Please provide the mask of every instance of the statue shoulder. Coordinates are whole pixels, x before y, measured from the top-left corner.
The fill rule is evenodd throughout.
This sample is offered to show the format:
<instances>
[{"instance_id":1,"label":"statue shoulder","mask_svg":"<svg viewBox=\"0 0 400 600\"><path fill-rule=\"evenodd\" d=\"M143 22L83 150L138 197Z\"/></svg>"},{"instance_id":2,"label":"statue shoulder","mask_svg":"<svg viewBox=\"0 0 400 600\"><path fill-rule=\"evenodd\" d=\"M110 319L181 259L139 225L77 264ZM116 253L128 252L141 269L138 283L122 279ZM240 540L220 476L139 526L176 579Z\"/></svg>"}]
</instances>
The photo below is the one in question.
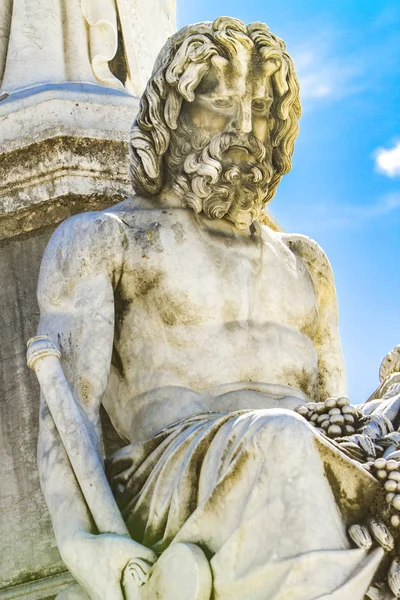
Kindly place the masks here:
<instances>
[{"instance_id":1,"label":"statue shoulder","mask_svg":"<svg viewBox=\"0 0 400 600\"><path fill-rule=\"evenodd\" d=\"M126 227L122 220L117 215L107 211L82 213L72 216L58 226L48 244L42 261L39 278L38 291L39 296L53 294L58 295L58 290L65 289L66 283L75 288L79 281L88 284L91 278L100 277L114 277L122 267L127 243Z\"/></svg>"},{"instance_id":2,"label":"statue shoulder","mask_svg":"<svg viewBox=\"0 0 400 600\"><path fill-rule=\"evenodd\" d=\"M329 260L326 254L319 244L314 240L306 235L300 234L278 233L282 241L295 255L299 257L309 272L318 293L321 294L324 290L330 294L334 293L336 298L333 270Z\"/></svg>"},{"instance_id":3,"label":"statue shoulder","mask_svg":"<svg viewBox=\"0 0 400 600\"><path fill-rule=\"evenodd\" d=\"M76 258L78 252L80 258L84 257L85 262L94 264L101 263L105 265L115 258L113 252L117 251L117 257L119 248L123 248L126 235L125 224L116 213L105 211L81 213L69 218L59 225L52 236L46 249L45 258L54 258L68 260Z\"/></svg>"}]
</instances>

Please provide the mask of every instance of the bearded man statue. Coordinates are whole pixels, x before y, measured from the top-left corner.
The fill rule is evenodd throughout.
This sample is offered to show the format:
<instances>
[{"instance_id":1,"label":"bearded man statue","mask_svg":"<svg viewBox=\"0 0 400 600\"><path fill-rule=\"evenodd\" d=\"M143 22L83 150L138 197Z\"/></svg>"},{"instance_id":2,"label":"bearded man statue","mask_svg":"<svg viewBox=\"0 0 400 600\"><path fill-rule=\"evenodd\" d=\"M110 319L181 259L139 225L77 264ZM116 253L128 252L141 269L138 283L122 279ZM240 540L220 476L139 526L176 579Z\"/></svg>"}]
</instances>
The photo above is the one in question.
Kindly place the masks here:
<instances>
[{"instance_id":1,"label":"bearded man statue","mask_svg":"<svg viewBox=\"0 0 400 600\"><path fill-rule=\"evenodd\" d=\"M70 428L58 424L71 413L50 408L56 377L44 382L45 350L40 350L42 401L39 458L42 484L62 558L91 599L145 598L200 600L362 600L384 555L384 548L351 547L346 528L367 516L378 483L319 428L304 419L311 402L329 401L331 406L348 406L342 355L337 327L337 306L332 271L321 247L305 236L276 232L258 222L266 204L270 201L283 174L289 172L300 112L299 90L293 64L282 42L262 23L245 24L228 17L183 28L169 40L159 56L143 97L131 136L131 174L136 196L104 212L79 214L63 223L52 237L43 260L38 289L41 317L36 345L44 338L60 356L64 374L97 456L101 457L100 405L104 406L115 428L128 445L106 459L107 475L124 522L119 530L100 522L113 502L92 483L94 459L80 450L84 428L69 444ZM56 401L62 401L65 387L58 385ZM346 433L356 431L349 416ZM129 591L129 580L139 585Z\"/></svg>"}]
</instances>

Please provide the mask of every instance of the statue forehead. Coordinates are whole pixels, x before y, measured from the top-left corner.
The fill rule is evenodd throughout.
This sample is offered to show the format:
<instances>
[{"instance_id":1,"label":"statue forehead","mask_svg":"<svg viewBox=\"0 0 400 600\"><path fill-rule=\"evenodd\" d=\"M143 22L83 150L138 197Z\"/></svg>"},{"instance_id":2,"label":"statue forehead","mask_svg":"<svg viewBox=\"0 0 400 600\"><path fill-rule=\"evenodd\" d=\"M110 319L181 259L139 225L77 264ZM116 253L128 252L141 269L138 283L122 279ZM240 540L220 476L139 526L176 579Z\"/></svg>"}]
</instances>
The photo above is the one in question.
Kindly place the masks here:
<instances>
[{"instance_id":1,"label":"statue forehead","mask_svg":"<svg viewBox=\"0 0 400 600\"><path fill-rule=\"evenodd\" d=\"M271 95L272 91L271 86L271 75L277 68L276 61L270 61L263 60L262 56L254 50L250 50L244 47L240 47L235 54L229 59L219 56L212 57L210 68L203 78L195 93L205 94L213 96L230 95L238 95L243 96L249 94L255 97L261 97Z\"/></svg>"}]
</instances>

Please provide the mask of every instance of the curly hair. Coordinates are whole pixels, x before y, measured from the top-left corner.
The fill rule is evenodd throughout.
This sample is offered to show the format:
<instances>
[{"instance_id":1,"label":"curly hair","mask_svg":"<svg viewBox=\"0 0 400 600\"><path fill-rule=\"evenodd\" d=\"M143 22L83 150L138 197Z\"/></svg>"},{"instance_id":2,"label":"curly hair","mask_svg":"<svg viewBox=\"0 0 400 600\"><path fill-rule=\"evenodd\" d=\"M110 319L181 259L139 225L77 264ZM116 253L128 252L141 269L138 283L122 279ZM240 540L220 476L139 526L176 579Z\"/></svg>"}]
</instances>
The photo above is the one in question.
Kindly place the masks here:
<instances>
[{"instance_id":1,"label":"curly hair","mask_svg":"<svg viewBox=\"0 0 400 600\"><path fill-rule=\"evenodd\" d=\"M274 61L276 69L272 76L273 100L270 116L272 123L271 136L273 173L263 205L272 199L282 176L290 171L295 139L299 129L298 122L301 112L299 96L299 86L292 59L287 53L284 41L272 34L264 23L256 22L246 26L238 19L222 17L212 22L204 22L185 27L169 39L157 58L153 72L141 100L137 117L132 127L130 142L130 173L134 190L145 196L151 196L159 193L164 183L164 156L170 144L171 130L176 130L183 100L191 103L195 97L195 90L211 66L212 57L219 56L233 60L239 44L259 54L264 61Z\"/></svg>"}]
</instances>

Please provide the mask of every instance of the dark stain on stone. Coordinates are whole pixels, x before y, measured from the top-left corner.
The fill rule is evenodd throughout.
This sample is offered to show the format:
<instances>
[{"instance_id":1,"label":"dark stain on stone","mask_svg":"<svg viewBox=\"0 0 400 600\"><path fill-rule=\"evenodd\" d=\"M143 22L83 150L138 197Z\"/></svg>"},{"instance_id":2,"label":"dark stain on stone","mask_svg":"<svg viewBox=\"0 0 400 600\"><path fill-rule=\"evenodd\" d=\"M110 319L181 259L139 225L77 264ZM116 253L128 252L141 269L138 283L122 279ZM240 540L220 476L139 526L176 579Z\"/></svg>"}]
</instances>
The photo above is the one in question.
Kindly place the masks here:
<instances>
[{"instance_id":1,"label":"dark stain on stone","mask_svg":"<svg viewBox=\"0 0 400 600\"><path fill-rule=\"evenodd\" d=\"M142 256L145 257L151 251L159 253L163 252L163 248L160 237L160 231L161 225L157 222L153 222L145 229L137 229L134 234L134 238L136 242L142 249Z\"/></svg>"},{"instance_id":2,"label":"dark stain on stone","mask_svg":"<svg viewBox=\"0 0 400 600\"><path fill-rule=\"evenodd\" d=\"M202 321L202 319L198 307L192 304L188 298L187 294L175 290L174 292L167 291L157 294L154 299L157 310L164 324L170 326L179 325L199 325Z\"/></svg>"},{"instance_id":3,"label":"dark stain on stone","mask_svg":"<svg viewBox=\"0 0 400 600\"><path fill-rule=\"evenodd\" d=\"M171 227L175 236L175 240L178 245L182 245L185 242L184 233L183 227L181 223L177 222L171 225Z\"/></svg>"},{"instance_id":4,"label":"dark stain on stone","mask_svg":"<svg viewBox=\"0 0 400 600\"><path fill-rule=\"evenodd\" d=\"M133 278L133 292L137 298L138 297L145 298L158 287L162 278L162 273L158 271L149 269L150 270L136 270L132 272Z\"/></svg>"},{"instance_id":5,"label":"dark stain on stone","mask_svg":"<svg viewBox=\"0 0 400 600\"><path fill-rule=\"evenodd\" d=\"M312 398L316 398L318 394L318 375L315 371L314 373L309 370L304 368L298 369L291 368L289 369L284 369L283 374L286 385L294 387L304 392L308 397Z\"/></svg>"}]
</instances>

